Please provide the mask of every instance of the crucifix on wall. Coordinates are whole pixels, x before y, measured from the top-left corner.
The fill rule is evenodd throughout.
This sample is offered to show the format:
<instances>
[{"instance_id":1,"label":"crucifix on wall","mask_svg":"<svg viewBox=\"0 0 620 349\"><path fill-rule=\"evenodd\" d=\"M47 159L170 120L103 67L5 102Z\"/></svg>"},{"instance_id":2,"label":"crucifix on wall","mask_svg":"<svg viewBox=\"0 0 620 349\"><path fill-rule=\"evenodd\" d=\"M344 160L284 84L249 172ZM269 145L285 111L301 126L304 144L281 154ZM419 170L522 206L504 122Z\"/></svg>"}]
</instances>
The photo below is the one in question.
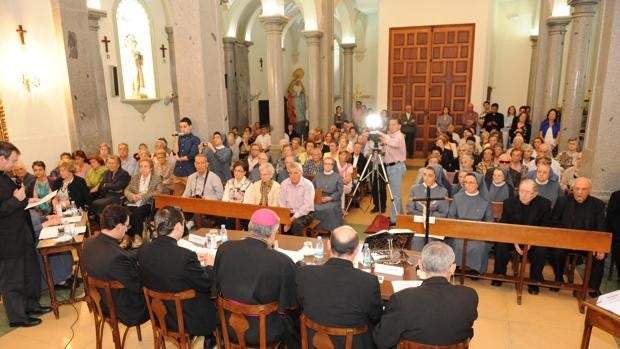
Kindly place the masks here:
<instances>
[{"instance_id":1,"label":"crucifix on wall","mask_svg":"<svg viewBox=\"0 0 620 349\"><path fill-rule=\"evenodd\" d=\"M163 43L159 49L162 53L163 64L164 63L166 63L166 50L168 50L165 46Z\"/></svg>"},{"instance_id":2,"label":"crucifix on wall","mask_svg":"<svg viewBox=\"0 0 620 349\"><path fill-rule=\"evenodd\" d=\"M21 25L19 25L16 31L19 35L21 44L24 45L25 45L25 36L24 34L28 32L22 28L24 27Z\"/></svg>"},{"instance_id":3,"label":"crucifix on wall","mask_svg":"<svg viewBox=\"0 0 620 349\"><path fill-rule=\"evenodd\" d=\"M110 57L109 53L109 49L108 45L111 41L106 37L108 36L104 36L102 41L101 39L101 41L104 45L105 46L106 58L109 59Z\"/></svg>"}]
</instances>

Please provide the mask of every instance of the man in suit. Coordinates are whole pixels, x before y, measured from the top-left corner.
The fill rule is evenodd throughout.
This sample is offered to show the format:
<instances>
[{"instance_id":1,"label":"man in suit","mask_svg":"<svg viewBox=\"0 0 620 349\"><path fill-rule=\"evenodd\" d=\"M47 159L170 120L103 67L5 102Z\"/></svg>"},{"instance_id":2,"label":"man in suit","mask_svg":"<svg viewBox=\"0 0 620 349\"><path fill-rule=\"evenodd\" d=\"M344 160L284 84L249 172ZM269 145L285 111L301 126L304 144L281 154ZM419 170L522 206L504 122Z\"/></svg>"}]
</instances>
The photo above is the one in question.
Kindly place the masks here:
<instances>
[{"instance_id":1,"label":"man in suit","mask_svg":"<svg viewBox=\"0 0 620 349\"><path fill-rule=\"evenodd\" d=\"M405 135L407 154L407 158L413 158L414 154L414 141L417 128L415 117L412 111L412 107L409 103L405 107L405 112L401 116L399 121L402 126L402 131Z\"/></svg>"},{"instance_id":2,"label":"man in suit","mask_svg":"<svg viewBox=\"0 0 620 349\"><path fill-rule=\"evenodd\" d=\"M521 181L518 192L518 197L509 198L503 202L502 216L500 221L504 223L542 226L551 226L551 202L547 199L539 195L536 183L530 179L526 179ZM540 281L544 281L542 272L546 261L547 247L531 246L529 250L530 268L530 278ZM513 244L503 243L495 243L495 252L494 273L504 275L506 274L507 264L510 258L510 253L513 249ZM539 286L528 285L528 293L535 295L539 293ZM523 252L518 244L514 244L514 248L521 256ZM493 280L492 285L498 287L502 285L502 281Z\"/></svg>"},{"instance_id":3,"label":"man in suit","mask_svg":"<svg viewBox=\"0 0 620 349\"><path fill-rule=\"evenodd\" d=\"M105 208L101 216L101 233L86 240L83 247L82 260L86 273L91 277L101 280L116 280L123 284L126 288L112 291L112 295L116 306L117 315L121 322L129 327L146 322L149 317L144 298L139 277L139 268L134 258L119 246L118 242L127 231L129 224L129 212L126 208L113 203ZM106 309L105 296L101 290L103 308Z\"/></svg>"},{"instance_id":4,"label":"man in suit","mask_svg":"<svg viewBox=\"0 0 620 349\"><path fill-rule=\"evenodd\" d=\"M323 265L310 265L299 268L296 275L297 297L303 311L311 320L323 325L333 327L357 327L368 325L368 333L354 337L353 348L374 348L372 337L372 329L380 320L382 309L382 303L379 283L376 276L354 268L353 262L360 248L359 239L355 230L348 226L342 226L333 230L330 239L331 251L329 260ZM345 339L341 337L332 339L336 347L342 347ZM308 342L313 340L311 334Z\"/></svg>"},{"instance_id":5,"label":"man in suit","mask_svg":"<svg viewBox=\"0 0 620 349\"><path fill-rule=\"evenodd\" d=\"M155 218L155 224L159 237L149 243L142 246L138 251L138 258L141 268L141 276L144 286L156 291L173 293L192 289L196 291L196 297L182 303L185 330L192 335L205 336L205 348L211 348L214 344L213 333L216 323L216 312L214 304L210 297L212 284L213 266L213 255L203 254L198 255L193 251L178 246L177 241L183 237L185 224L183 213L180 209L170 206L165 206L157 211ZM168 327L176 331L176 313L173 302L166 304L168 311L166 322ZM204 261L207 267L203 268L199 260Z\"/></svg>"},{"instance_id":6,"label":"man in suit","mask_svg":"<svg viewBox=\"0 0 620 349\"><path fill-rule=\"evenodd\" d=\"M473 338L473 324L477 317L478 296L475 290L465 286L450 284L449 280L453 275L456 267L454 253L448 245L442 242L435 241L426 245L422 251L420 260L418 264L420 268L419 275L424 281L419 287L406 289L393 294L384 312L380 322L374 330L374 339L379 349L395 347L400 340L404 339L427 345L449 345L463 342Z\"/></svg>"},{"instance_id":7,"label":"man in suit","mask_svg":"<svg viewBox=\"0 0 620 349\"><path fill-rule=\"evenodd\" d=\"M224 243L218 248L214 265L214 280L212 290L212 297L220 296L240 303L254 305L278 302L278 312L267 316L266 322L267 332L267 343L282 342L290 348L299 346L298 329L298 319L295 310L297 306L295 294L295 266L289 257L271 248L275 240L275 235L279 228L280 221L276 213L268 209L264 208L255 211L250 220L249 227L250 236L244 240L230 241ZM246 333L245 338L248 345L257 345L259 340L259 328L258 317L249 317L250 327ZM234 332L231 327L229 334L234 338Z\"/></svg>"},{"instance_id":8,"label":"man in suit","mask_svg":"<svg viewBox=\"0 0 620 349\"><path fill-rule=\"evenodd\" d=\"M121 162L118 156L113 155L109 155L106 165L108 170L104 175L101 183L99 187L99 195L97 199L92 202L92 209L96 214L100 214L107 205L114 204L120 204L125 189L128 185L131 178L128 172L120 167Z\"/></svg>"},{"instance_id":9,"label":"man in suit","mask_svg":"<svg viewBox=\"0 0 620 349\"><path fill-rule=\"evenodd\" d=\"M367 161L367 159L362 152L363 150L363 145L360 143L356 142L353 147L353 151L349 160L353 167L357 169L357 172L360 176L366 165Z\"/></svg>"},{"instance_id":10,"label":"man in suit","mask_svg":"<svg viewBox=\"0 0 620 349\"><path fill-rule=\"evenodd\" d=\"M0 292L10 327L29 327L39 325L42 321L35 317L49 312L52 308L41 306L39 302L41 289L40 280L41 273L35 249L33 232L30 224L30 213L24 210L28 202L25 191L25 187L16 185L10 178L12 169L18 161L20 151L12 144L8 142L0 142Z\"/></svg>"}]
</instances>

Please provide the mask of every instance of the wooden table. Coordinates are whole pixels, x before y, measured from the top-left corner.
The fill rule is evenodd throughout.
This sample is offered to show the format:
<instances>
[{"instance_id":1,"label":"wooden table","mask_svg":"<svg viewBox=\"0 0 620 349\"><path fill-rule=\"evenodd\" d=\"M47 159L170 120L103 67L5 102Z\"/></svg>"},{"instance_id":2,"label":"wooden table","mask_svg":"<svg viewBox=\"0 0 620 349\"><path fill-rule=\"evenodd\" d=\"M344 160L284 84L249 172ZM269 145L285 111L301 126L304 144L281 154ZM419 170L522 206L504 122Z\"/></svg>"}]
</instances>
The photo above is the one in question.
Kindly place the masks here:
<instances>
[{"instance_id":1,"label":"wooden table","mask_svg":"<svg viewBox=\"0 0 620 349\"><path fill-rule=\"evenodd\" d=\"M391 281L400 280L415 280L419 279L416 272L416 264L419 257L419 252L407 250L403 250L409 257L413 261L413 265L406 263L399 265L404 268L404 276L400 276L378 273L374 273L374 265L371 271L374 275L380 275L384 277L384 281L380 285L382 299L388 300L394 292ZM314 246L317 239L290 235L277 234L276 239L279 248L283 249L296 251L301 249L305 241L310 241ZM304 263L309 264L323 264L329 259L330 251L328 242L324 241L324 256L320 259L314 256L304 256ZM248 237L251 233L244 231L228 230L228 238L231 240L240 240ZM203 228L196 231L195 234L204 236L208 233L210 229Z\"/></svg>"},{"instance_id":2,"label":"wooden table","mask_svg":"<svg viewBox=\"0 0 620 349\"><path fill-rule=\"evenodd\" d=\"M67 242L60 243L56 242L52 239L39 240L37 247L43 259L43 264L47 282L51 305L56 319L59 319L59 313L58 309L60 305L69 304L81 301L86 301L86 297L88 293L88 287L85 281L83 282L84 292L84 296L80 297L75 297L78 275L81 275L84 269L81 260L82 245L89 228L87 223L88 219L86 215L82 215L82 222L76 223L76 227L81 226L86 226L87 232L83 234L76 235L74 239ZM73 276L73 281L71 286L69 299L60 301L56 297L49 256L55 254L68 252L75 251L78 258L72 274Z\"/></svg>"},{"instance_id":3,"label":"wooden table","mask_svg":"<svg viewBox=\"0 0 620 349\"><path fill-rule=\"evenodd\" d=\"M597 327L606 332L616 337L620 337L620 316L612 312L602 308L596 304L596 300L590 300L583 302L586 308L586 314L584 322L584 327L580 349L587 349L589 345L592 327Z\"/></svg>"}]
</instances>

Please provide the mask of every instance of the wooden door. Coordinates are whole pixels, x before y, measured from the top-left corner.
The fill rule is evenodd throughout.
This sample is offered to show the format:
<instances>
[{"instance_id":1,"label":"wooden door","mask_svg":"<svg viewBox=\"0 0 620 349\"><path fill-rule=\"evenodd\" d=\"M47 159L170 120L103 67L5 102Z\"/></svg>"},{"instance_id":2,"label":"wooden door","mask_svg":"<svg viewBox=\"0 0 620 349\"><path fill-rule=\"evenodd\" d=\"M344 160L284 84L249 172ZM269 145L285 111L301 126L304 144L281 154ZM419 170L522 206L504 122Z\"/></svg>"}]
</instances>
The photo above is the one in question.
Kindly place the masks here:
<instances>
[{"instance_id":1,"label":"wooden door","mask_svg":"<svg viewBox=\"0 0 620 349\"><path fill-rule=\"evenodd\" d=\"M456 126L462 125L462 115L471 95L471 77L473 64L474 24L394 28L390 28L390 52L388 78L388 107L394 116L403 115L406 104L411 104L417 119L417 129L415 145L415 157L425 157L432 146L437 135L436 120L444 106L449 106Z\"/></svg>"}]
</instances>

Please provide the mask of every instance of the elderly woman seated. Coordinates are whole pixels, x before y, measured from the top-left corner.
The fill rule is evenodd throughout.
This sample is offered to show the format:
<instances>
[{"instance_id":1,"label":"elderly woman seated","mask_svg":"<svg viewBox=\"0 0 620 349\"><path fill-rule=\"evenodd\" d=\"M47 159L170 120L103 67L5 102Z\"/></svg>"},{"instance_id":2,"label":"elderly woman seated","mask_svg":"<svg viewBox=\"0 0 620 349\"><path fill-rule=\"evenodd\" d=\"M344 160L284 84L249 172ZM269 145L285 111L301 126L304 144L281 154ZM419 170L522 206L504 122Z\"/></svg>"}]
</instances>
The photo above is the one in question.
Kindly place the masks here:
<instances>
[{"instance_id":1,"label":"elderly woman seated","mask_svg":"<svg viewBox=\"0 0 620 349\"><path fill-rule=\"evenodd\" d=\"M259 166L260 181L259 180L251 184L246 192L243 203L265 206L279 206L280 184L276 181L273 178L275 171L273 165L270 163L264 163Z\"/></svg>"},{"instance_id":2,"label":"elderly woman seated","mask_svg":"<svg viewBox=\"0 0 620 349\"><path fill-rule=\"evenodd\" d=\"M343 182L341 177L338 172L334 170L336 160L330 157L323 160L323 171L319 172L313 179L313 183L315 190L321 190L322 193L320 203L315 203L314 207L315 211L313 216L320 221L318 228L330 231L342 225L343 223L343 216L341 207L341 203L343 190Z\"/></svg>"}]
</instances>

